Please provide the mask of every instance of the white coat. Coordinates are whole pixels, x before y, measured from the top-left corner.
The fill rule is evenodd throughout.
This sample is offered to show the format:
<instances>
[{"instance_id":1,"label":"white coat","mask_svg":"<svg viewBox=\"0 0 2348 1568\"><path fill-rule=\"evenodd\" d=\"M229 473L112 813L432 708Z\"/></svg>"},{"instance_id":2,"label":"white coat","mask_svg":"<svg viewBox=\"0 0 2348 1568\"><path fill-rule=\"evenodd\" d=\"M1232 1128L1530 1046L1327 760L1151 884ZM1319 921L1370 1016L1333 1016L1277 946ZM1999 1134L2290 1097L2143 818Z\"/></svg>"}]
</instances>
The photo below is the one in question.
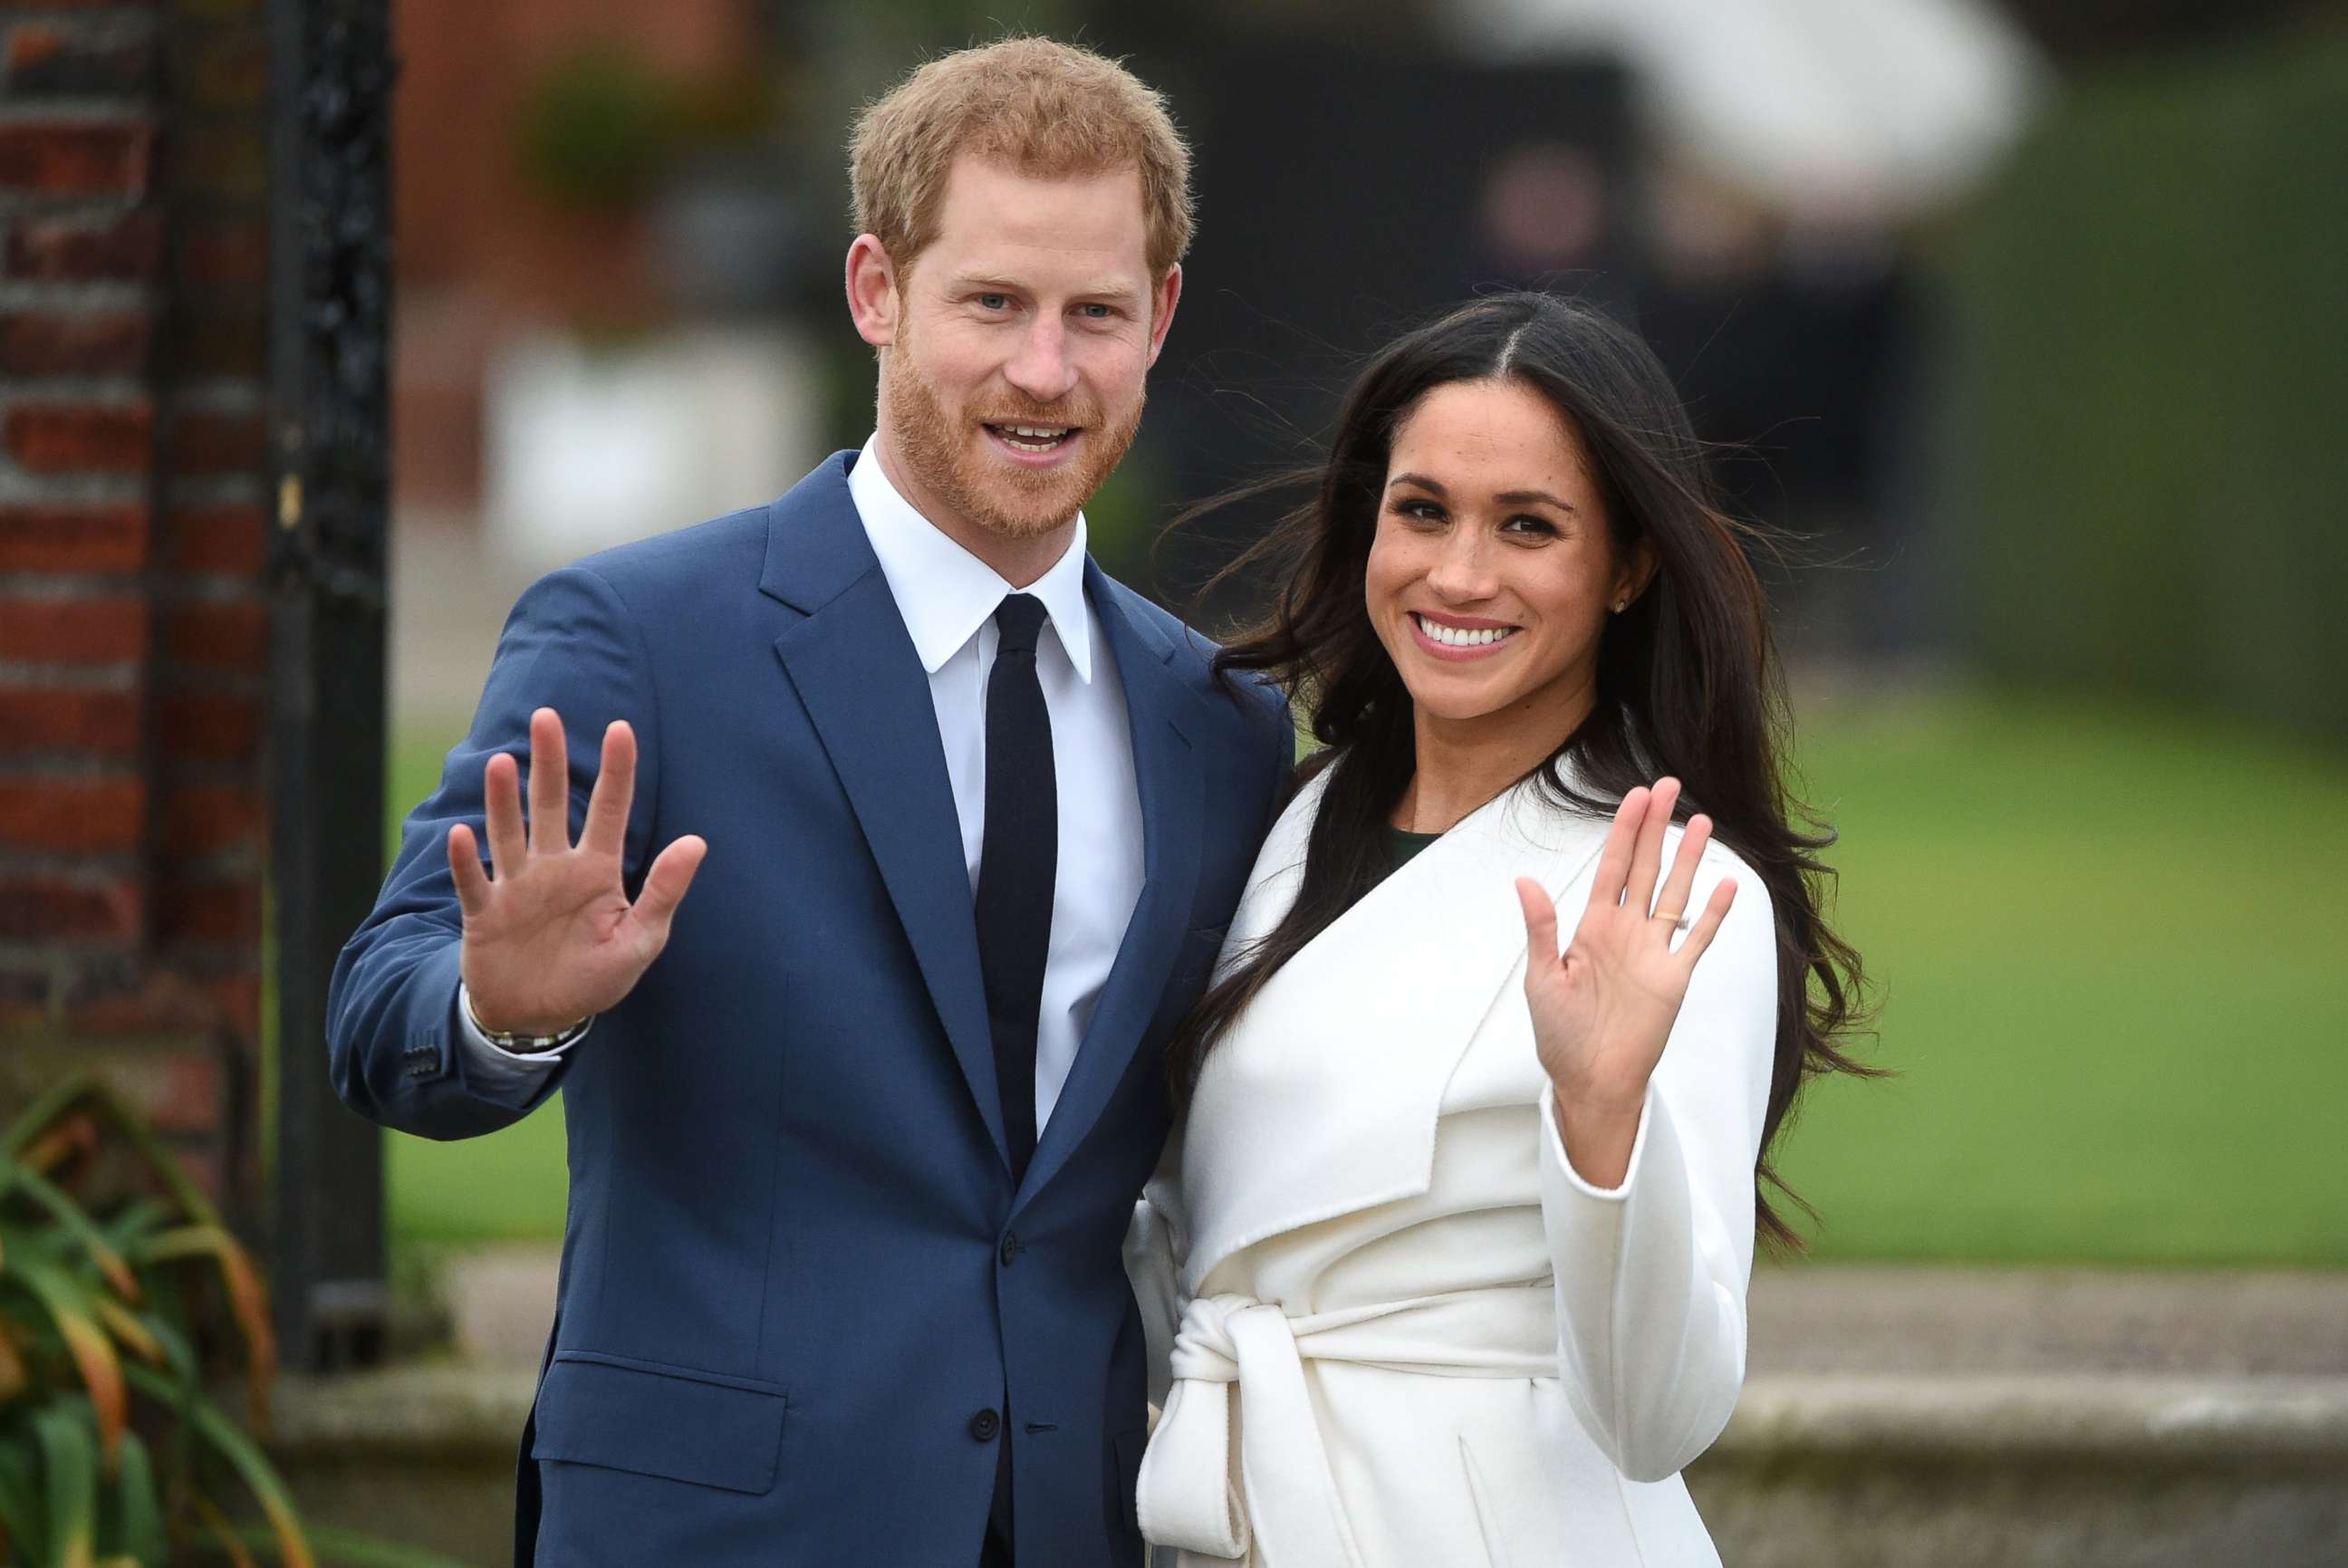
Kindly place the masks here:
<instances>
[{"instance_id":1,"label":"white coat","mask_svg":"<svg viewBox=\"0 0 2348 1568\"><path fill-rule=\"evenodd\" d=\"M1473 813L1363 898L1277 974L1209 1053L1184 1125L1138 1211L1127 1258L1148 1324L1164 1408L1139 1474L1138 1516L1161 1563L1245 1563L1255 1568L1690 1568L1719 1562L1678 1473L1720 1434L1742 1386L1754 1223L1753 1172L1770 1081L1777 993L1773 915L1759 879L1717 842L1706 848L1688 908L1701 911L1721 874L1736 875L1735 905L1700 963L1650 1087L1625 1179L1615 1190L1592 1188L1564 1158L1522 988L1526 939L1513 878L1534 875L1556 898L1566 934L1585 904L1608 822L1564 810L1528 782ZM1261 853L1226 942L1225 962L1272 928L1294 897L1324 773L1282 816Z\"/></svg>"}]
</instances>

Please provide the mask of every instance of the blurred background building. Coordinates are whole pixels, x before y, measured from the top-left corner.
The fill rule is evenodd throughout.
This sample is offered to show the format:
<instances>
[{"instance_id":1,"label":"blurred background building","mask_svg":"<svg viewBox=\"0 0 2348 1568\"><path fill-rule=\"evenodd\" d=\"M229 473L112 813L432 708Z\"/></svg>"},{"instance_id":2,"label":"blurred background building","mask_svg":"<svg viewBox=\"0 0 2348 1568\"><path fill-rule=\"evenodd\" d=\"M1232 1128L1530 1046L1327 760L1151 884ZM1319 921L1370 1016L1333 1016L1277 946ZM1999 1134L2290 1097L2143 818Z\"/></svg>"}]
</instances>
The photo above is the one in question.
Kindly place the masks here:
<instances>
[{"instance_id":1,"label":"blurred background building","mask_svg":"<svg viewBox=\"0 0 2348 1568\"><path fill-rule=\"evenodd\" d=\"M1729 7L1606 0L1125 8L1062 1L1014 19L1120 55L1170 94L1199 150L1202 219L1189 291L1135 458L1092 511L1105 562L1179 603L1263 515L1234 511L1152 550L1159 527L1187 504L1309 453L1351 367L1398 328L1482 286L1533 283L1597 296L1634 320L1673 366L1742 510L1805 537L1779 586L1797 654L2213 704L2336 738L2348 725L2334 671L2348 655L2318 590L2346 567L2336 531L2317 527L2340 311L2322 268L2339 209L2338 41L2322 4L2084 7L1964 0L1767 0ZM483 14L441 1L400 9L396 494L416 581L484 551L479 600L445 605L464 618L559 560L766 497L869 427L870 359L840 322L843 125L912 59L1000 25L956 5L778 6L699 0L659 11L541 0ZM400 665L400 706L440 718L469 696L484 649L433 621L413 634L435 652Z\"/></svg>"},{"instance_id":2,"label":"blurred background building","mask_svg":"<svg viewBox=\"0 0 2348 1568\"><path fill-rule=\"evenodd\" d=\"M1109 563L1179 599L1264 518L1237 511L1148 557L1157 525L1189 503L1307 455L1352 366L1391 333L1478 287L1534 283L1597 295L1638 320L1678 369L1746 508L1819 534L1845 560L1879 565L1914 521L1893 472L1916 443L1914 233L1980 187L2021 134L2047 82L2037 49L1999 12L1939 0L1849 10L1787 3L1711 12L1705 6L1492 3L1452 7L1231 9L1211 26L1065 5L1026 21L1121 53L1171 94L1199 148L1203 220L1189 292L1137 457L1093 512ZM836 308L842 123L854 106L940 39L973 36L951 7L870 14L705 1L670 15L520 5L487 29L470 11L416 5L400 13L407 70L399 108L398 505L426 550L478 546L499 563L491 599L519 573L778 490L828 447L860 438L870 371ZM1916 645L1916 628L1849 608L1821 634L1839 645Z\"/></svg>"}]
</instances>

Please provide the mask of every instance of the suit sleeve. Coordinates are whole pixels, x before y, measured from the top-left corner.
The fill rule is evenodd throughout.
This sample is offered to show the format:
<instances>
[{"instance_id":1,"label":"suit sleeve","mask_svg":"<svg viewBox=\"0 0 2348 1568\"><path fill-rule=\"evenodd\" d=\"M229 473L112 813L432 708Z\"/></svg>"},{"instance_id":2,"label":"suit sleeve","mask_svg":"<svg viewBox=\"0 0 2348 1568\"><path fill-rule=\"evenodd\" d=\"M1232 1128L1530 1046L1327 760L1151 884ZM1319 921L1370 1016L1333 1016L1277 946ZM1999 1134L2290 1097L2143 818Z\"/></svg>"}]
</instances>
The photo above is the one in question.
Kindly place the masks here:
<instances>
[{"instance_id":1,"label":"suit sleeve","mask_svg":"<svg viewBox=\"0 0 2348 1568\"><path fill-rule=\"evenodd\" d=\"M1295 769L1297 737L1295 719L1285 695L1275 684L1265 678L1259 686L1260 702L1263 711L1264 747L1270 776L1270 785L1262 827L1258 837L1268 831L1288 799L1288 782Z\"/></svg>"},{"instance_id":2,"label":"suit sleeve","mask_svg":"<svg viewBox=\"0 0 2348 1568\"><path fill-rule=\"evenodd\" d=\"M1179 1199L1181 1135L1179 1124L1167 1144L1158 1167L1137 1202L1124 1248L1125 1267L1142 1318L1148 1358L1148 1401L1162 1410L1171 1387L1170 1359L1183 1306L1179 1279L1186 1251Z\"/></svg>"},{"instance_id":3,"label":"suit sleeve","mask_svg":"<svg viewBox=\"0 0 2348 1568\"><path fill-rule=\"evenodd\" d=\"M1754 1252L1754 1173L1775 1058L1777 944L1769 899L1759 879L1717 846L1707 848L1688 907L1700 910L1725 872L1738 883L1733 908L1694 971L1681 1011L1650 1084L1626 1174L1619 1188L1595 1189L1570 1168L1557 1128L1551 1095L1541 1095L1540 1181L1543 1218L1555 1274L1561 1382L1580 1420L1595 1443L1631 1480L1657 1481L1678 1472L1705 1449L1725 1427L1742 1387L1746 1344L1746 1298Z\"/></svg>"},{"instance_id":4,"label":"suit sleeve","mask_svg":"<svg viewBox=\"0 0 2348 1568\"><path fill-rule=\"evenodd\" d=\"M329 990L327 1025L331 1079L343 1101L363 1116L396 1130L445 1140L495 1131L519 1119L555 1092L572 1057L530 1074L484 1075L464 1045L457 1008L461 915L447 859L448 830L459 820L471 825L485 855L484 769L491 755L510 751L523 764L523 795L528 793L528 724L534 708L551 706L564 722L569 759L572 831L575 841L600 762L602 734L613 719L627 719L637 734L639 758L623 864L623 882L633 896L648 862L649 827L657 803L659 748L647 652L616 590L594 572L572 567L541 580L524 593L507 621L470 731L447 758L439 787L406 819L397 855L375 907L339 955Z\"/></svg>"}]
</instances>

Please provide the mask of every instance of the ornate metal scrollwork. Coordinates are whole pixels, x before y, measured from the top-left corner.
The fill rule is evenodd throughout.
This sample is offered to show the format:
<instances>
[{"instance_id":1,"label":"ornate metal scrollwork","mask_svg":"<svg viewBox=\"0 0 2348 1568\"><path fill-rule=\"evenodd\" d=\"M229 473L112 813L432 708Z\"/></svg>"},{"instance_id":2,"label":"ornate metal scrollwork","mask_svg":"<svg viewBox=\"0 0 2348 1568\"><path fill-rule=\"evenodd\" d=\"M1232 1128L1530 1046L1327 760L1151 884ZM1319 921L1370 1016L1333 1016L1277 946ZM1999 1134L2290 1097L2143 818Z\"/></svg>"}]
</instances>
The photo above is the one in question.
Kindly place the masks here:
<instances>
[{"instance_id":1,"label":"ornate metal scrollwork","mask_svg":"<svg viewBox=\"0 0 2348 1568\"><path fill-rule=\"evenodd\" d=\"M390 169L392 96L397 72L384 0L311 0L303 5L301 89L280 111L295 116L295 211L301 262L279 285L299 283L299 299L279 298L279 310L292 310L301 346L298 400L280 412L281 462L297 482L281 492L279 573L308 581L335 597L378 605L383 602L389 491L390 325L393 290Z\"/></svg>"},{"instance_id":2,"label":"ornate metal scrollwork","mask_svg":"<svg viewBox=\"0 0 2348 1568\"><path fill-rule=\"evenodd\" d=\"M279 1026L275 1184L271 1253L279 1338L289 1364L316 1371L370 1363L382 1353L387 1320L380 1139L338 1105L324 1068L328 976L344 937L366 916L382 873L386 614L390 486L391 157L394 65L386 0L271 0L274 113L272 203L272 418L278 515L273 555L271 875Z\"/></svg>"}]
</instances>

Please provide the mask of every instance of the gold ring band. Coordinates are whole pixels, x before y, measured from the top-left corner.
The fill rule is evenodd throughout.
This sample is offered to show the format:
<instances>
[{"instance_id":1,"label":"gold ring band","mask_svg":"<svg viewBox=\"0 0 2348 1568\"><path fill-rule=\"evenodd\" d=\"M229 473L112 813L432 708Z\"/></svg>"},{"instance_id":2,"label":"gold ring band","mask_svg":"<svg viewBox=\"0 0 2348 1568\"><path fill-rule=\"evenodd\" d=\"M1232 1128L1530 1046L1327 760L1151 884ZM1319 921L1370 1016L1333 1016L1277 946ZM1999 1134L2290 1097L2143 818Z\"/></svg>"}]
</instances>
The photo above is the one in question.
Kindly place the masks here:
<instances>
[{"instance_id":1,"label":"gold ring band","mask_svg":"<svg viewBox=\"0 0 2348 1568\"><path fill-rule=\"evenodd\" d=\"M1684 913L1667 913L1657 910L1650 918L1671 921L1675 926L1684 926L1687 923Z\"/></svg>"}]
</instances>

